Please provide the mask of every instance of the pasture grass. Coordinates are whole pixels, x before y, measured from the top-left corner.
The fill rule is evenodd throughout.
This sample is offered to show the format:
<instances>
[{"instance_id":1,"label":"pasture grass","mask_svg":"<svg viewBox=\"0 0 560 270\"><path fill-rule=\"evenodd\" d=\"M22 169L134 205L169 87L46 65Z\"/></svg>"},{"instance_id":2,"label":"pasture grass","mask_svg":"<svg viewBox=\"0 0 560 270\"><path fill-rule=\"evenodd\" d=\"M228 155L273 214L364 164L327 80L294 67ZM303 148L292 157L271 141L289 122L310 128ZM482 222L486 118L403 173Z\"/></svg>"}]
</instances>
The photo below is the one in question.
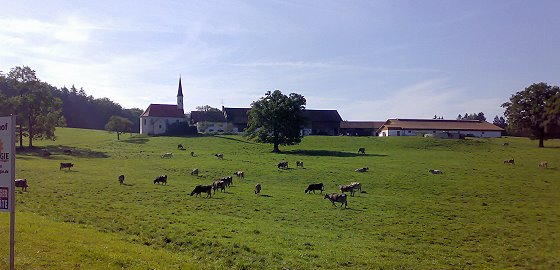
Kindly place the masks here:
<instances>
[{"instance_id":1,"label":"pasture grass","mask_svg":"<svg viewBox=\"0 0 560 270\"><path fill-rule=\"evenodd\" d=\"M62 128L57 130L58 140L37 143L54 154L48 158L40 157L36 151L23 152L17 156L17 177L29 179L29 192L17 192L18 211L24 211L23 223L46 223L52 232L43 235L27 229L18 230L21 263L29 263L30 268L50 269L73 268L69 264L55 260L29 260L41 246L26 245L24 241L52 244L52 258L62 257L78 248L83 255L90 249L101 258L98 265L91 259L90 268L119 265L119 259L97 245L102 241L115 250L131 246L133 250L153 250L172 258L170 265L151 266L165 260L155 256L135 256L130 252L125 268L183 268L174 262L183 261L191 268L199 261L205 268L230 269L391 268L439 269L476 268L534 268L551 269L560 267L560 141L547 141L543 149L536 148L536 142L523 138L449 140L413 137L306 137L300 145L284 147L281 154L271 153L272 146L250 142L239 136L181 137L121 136L121 141L116 141L116 135L101 131ZM303 194L308 183L323 182L328 193L336 192L338 185L361 181L365 192L349 198L348 209L333 206L319 194ZM234 177L234 184L224 193L218 191L212 198L188 196L196 184L209 184L216 178L229 175L238 170L244 170L247 177L243 181ZM169 175L168 185L153 185L153 178L163 174ZM76 167L69 171L59 171L59 162L74 162ZM290 161L290 170L279 170L275 165L282 160ZM260 182L263 188L261 197L253 194L253 186ZM537 163L548 160L549 169L539 169ZM126 174L125 185L119 185L117 179L120 174ZM356 173L354 169L366 166L371 170L366 173ZM367 156L356 154L358 147L366 147ZM165 160L159 156L171 151L175 157ZM441 169L444 175L431 175L429 169ZM189 175L193 168L200 168L200 177ZM516 165L506 165L503 160L514 157ZM304 161L305 169L295 167L295 160ZM89 236L98 242L84 243L81 239ZM213 157L214 153L224 153L224 161ZM186 151L176 150L179 143L185 145ZM58 237L54 236L56 231L65 232ZM72 154L64 153L64 149L72 149Z\"/></svg>"}]
</instances>

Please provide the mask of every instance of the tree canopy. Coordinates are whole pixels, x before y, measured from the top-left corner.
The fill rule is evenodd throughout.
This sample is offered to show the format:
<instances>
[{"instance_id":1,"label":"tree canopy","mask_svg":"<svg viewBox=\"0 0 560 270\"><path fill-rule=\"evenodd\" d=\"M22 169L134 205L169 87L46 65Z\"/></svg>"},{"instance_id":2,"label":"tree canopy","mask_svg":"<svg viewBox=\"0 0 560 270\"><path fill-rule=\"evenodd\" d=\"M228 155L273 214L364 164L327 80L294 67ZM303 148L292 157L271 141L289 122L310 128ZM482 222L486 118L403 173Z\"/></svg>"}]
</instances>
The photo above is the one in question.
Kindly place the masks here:
<instances>
[{"instance_id":1,"label":"tree canopy","mask_svg":"<svg viewBox=\"0 0 560 270\"><path fill-rule=\"evenodd\" d=\"M473 120L486 121L486 118L483 112L478 112L480 113L473 113L471 114L467 113L463 116L460 114L458 115L457 120Z\"/></svg>"},{"instance_id":2,"label":"tree canopy","mask_svg":"<svg viewBox=\"0 0 560 270\"><path fill-rule=\"evenodd\" d=\"M125 118L117 116L111 116L105 127L105 129L109 131L114 132L117 134L117 139L120 140L120 135L123 133L127 132L131 132L131 131L133 124L131 121Z\"/></svg>"},{"instance_id":3,"label":"tree canopy","mask_svg":"<svg viewBox=\"0 0 560 270\"><path fill-rule=\"evenodd\" d=\"M533 84L511 96L509 101L501 105L505 110L505 115L511 128L518 131L528 131L532 138L539 140L539 147L544 147L544 140L552 136L555 129L558 129L558 122L553 118L558 115L560 107L555 105L560 91L559 86L551 86L542 82Z\"/></svg>"},{"instance_id":4,"label":"tree canopy","mask_svg":"<svg viewBox=\"0 0 560 270\"><path fill-rule=\"evenodd\" d=\"M279 89L272 92L268 91L265 96L252 103L249 115L248 126L246 130L246 135L250 138L262 143L270 143L274 145L273 152L280 152L279 145L292 145L301 142L302 135L301 130L306 121L303 112L305 108L306 102L305 98L300 94L292 93L287 96L283 94Z\"/></svg>"},{"instance_id":5,"label":"tree canopy","mask_svg":"<svg viewBox=\"0 0 560 270\"><path fill-rule=\"evenodd\" d=\"M197 106L196 109L197 111L210 112L221 112L221 110L217 108L212 107L209 105L205 105L201 106Z\"/></svg>"}]
</instances>

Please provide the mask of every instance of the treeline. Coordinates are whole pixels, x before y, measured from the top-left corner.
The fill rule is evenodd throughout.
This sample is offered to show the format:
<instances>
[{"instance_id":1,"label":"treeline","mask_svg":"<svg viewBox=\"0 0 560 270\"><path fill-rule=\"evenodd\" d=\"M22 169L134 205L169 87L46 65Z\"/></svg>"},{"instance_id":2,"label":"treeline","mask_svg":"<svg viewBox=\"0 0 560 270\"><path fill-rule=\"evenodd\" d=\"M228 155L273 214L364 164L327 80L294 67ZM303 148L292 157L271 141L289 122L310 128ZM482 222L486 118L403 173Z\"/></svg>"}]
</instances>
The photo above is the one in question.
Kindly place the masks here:
<instances>
[{"instance_id":1,"label":"treeline","mask_svg":"<svg viewBox=\"0 0 560 270\"><path fill-rule=\"evenodd\" d=\"M39 97L45 99L49 99L53 102L50 114L55 118L56 112L59 112L61 117L55 121L55 125L63 125L75 128L98 129L104 129L111 116L119 116L128 119L133 123L132 130L139 131L139 117L143 110L137 108L127 109L107 98L95 98L91 95L87 95L83 88L78 89L72 85L70 88L64 87L58 88L40 80L36 75L35 71L26 66L21 67L14 67L6 74L0 71L0 94L3 95L3 102L7 103L2 113L12 113L18 115L18 118L22 118L25 111L35 115L37 111L29 110ZM28 131L21 133L22 137L29 137ZM23 123L22 131L29 123ZM45 136L45 138L54 138L54 134L51 136Z\"/></svg>"}]
</instances>

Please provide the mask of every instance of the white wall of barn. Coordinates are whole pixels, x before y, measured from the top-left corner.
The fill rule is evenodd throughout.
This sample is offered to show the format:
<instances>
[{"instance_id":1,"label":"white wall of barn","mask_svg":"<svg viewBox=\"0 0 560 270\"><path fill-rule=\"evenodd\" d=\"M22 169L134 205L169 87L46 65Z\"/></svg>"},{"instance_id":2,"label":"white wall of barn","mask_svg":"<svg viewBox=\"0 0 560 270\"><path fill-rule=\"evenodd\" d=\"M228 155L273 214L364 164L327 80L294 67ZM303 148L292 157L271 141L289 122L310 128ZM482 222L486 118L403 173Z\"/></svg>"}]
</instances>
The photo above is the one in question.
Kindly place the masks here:
<instances>
[{"instance_id":1,"label":"white wall of barn","mask_svg":"<svg viewBox=\"0 0 560 270\"><path fill-rule=\"evenodd\" d=\"M158 135L166 133L167 125L169 124L186 121L186 118L164 117L140 117L140 134L153 135Z\"/></svg>"},{"instance_id":2,"label":"white wall of barn","mask_svg":"<svg viewBox=\"0 0 560 270\"><path fill-rule=\"evenodd\" d=\"M468 135L476 137L487 138L492 138L501 137L501 131L483 131L461 130L448 130L450 131L444 130L408 130L384 130L378 134L380 137L387 136L416 136L419 134L440 134L444 133L459 134Z\"/></svg>"}]
</instances>

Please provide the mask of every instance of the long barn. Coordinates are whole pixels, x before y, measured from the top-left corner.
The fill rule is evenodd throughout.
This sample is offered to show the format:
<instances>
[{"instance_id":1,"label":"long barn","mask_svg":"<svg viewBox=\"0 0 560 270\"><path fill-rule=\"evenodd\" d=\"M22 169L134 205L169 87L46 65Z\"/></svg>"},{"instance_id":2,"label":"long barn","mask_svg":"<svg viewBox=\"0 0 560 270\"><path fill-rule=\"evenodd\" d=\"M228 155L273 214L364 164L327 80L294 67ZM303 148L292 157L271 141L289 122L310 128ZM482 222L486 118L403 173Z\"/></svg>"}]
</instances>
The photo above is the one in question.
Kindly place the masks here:
<instances>
[{"instance_id":1,"label":"long barn","mask_svg":"<svg viewBox=\"0 0 560 270\"><path fill-rule=\"evenodd\" d=\"M500 137L504 129L485 121L473 120L454 120L432 119L388 119L378 130L378 136L413 136L429 134L440 137L454 137L459 136L493 138Z\"/></svg>"}]
</instances>

